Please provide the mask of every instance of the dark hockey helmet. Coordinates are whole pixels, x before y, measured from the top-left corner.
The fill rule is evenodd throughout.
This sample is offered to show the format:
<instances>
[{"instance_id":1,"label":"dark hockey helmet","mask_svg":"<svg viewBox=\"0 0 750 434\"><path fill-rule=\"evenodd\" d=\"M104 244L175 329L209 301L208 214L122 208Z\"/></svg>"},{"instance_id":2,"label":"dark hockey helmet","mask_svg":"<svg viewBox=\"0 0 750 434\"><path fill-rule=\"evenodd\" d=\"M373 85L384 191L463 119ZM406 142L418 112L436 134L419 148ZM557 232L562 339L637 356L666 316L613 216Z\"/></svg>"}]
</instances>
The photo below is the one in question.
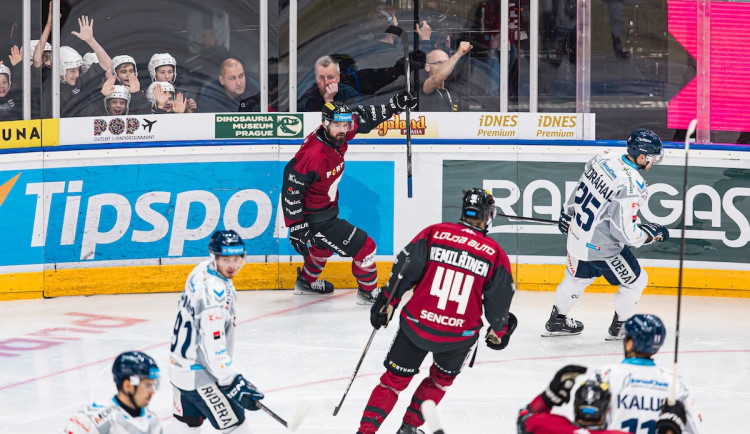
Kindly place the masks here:
<instances>
[{"instance_id":1,"label":"dark hockey helmet","mask_svg":"<svg viewBox=\"0 0 750 434\"><path fill-rule=\"evenodd\" d=\"M153 358L142 352L132 351L120 354L115 360L113 364L112 371L116 385L119 389L125 379L129 379L131 383L135 386L139 385L141 379L151 379L159 381L159 369Z\"/></svg>"},{"instance_id":2,"label":"dark hockey helmet","mask_svg":"<svg viewBox=\"0 0 750 434\"><path fill-rule=\"evenodd\" d=\"M595 380L587 380L580 386L576 392L574 402L574 406L576 422L586 422L587 427L602 421L607 412L609 406L611 395L608 383Z\"/></svg>"},{"instance_id":3,"label":"dark hockey helmet","mask_svg":"<svg viewBox=\"0 0 750 434\"><path fill-rule=\"evenodd\" d=\"M209 246L209 251L212 255L219 256L245 255L245 245L239 234L233 230L221 230L213 233L210 239Z\"/></svg>"},{"instance_id":4,"label":"dark hockey helmet","mask_svg":"<svg viewBox=\"0 0 750 434\"><path fill-rule=\"evenodd\" d=\"M648 162L653 161L655 165L660 162L663 156L663 148L661 139L653 131L646 129L638 129L630 134L627 140L627 153L635 160L641 154L646 155Z\"/></svg>"},{"instance_id":5,"label":"dark hockey helmet","mask_svg":"<svg viewBox=\"0 0 750 434\"><path fill-rule=\"evenodd\" d=\"M478 219L488 223L496 216L495 202L493 196L486 190L478 188L472 188L464 192L461 215L461 220L465 220L467 218Z\"/></svg>"},{"instance_id":6,"label":"dark hockey helmet","mask_svg":"<svg viewBox=\"0 0 750 434\"><path fill-rule=\"evenodd\" d=\"M351 110L346 104L335 101L333 102L326 102L323 107L322 112L322 120L326 126L331 122L346 122L353 123L353 118Z\"/></svg>"},{"instance_id":7,"label":"dark hockey helmet","mask_svg":"<svg viewBox=\"0 0 750 434\"><path fill-rule=\"evenodd\" d=\"M664 342L666 335L666 330L664 324L657 316L649 314L635 314L623 323L620 331L620 335L623 339L632 338L634 345L634 351L639 353L654 354L658 351Z\"/></svg>"}]
</instances>

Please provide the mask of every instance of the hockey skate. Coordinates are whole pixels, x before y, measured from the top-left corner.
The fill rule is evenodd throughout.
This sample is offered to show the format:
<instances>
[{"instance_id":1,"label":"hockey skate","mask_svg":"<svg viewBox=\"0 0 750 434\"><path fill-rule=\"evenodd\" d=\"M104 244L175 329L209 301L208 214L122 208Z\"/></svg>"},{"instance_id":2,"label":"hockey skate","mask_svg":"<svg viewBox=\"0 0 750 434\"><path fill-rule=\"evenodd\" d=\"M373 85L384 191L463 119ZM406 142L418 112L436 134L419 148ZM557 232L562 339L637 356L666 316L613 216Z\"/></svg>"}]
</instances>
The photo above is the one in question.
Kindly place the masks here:
<instances>
[{"instance_id":1,"label":"hockey skate","mask_svg":"<svg viewBox=\"0 0 750 434\"><path fill-rule=\"evenodd\" d=\"M566 336L577 335L581 333L584 327L582 322L576 320L571 317L559 314L556 306L553 307L550 317L545 326L546 329L546 333L542 334L541 337Z\"/></svg>"},{"instance_id":2,"label":"hockey skate","mask_svg":"<svg viewBox=\"0 0 750 434\"><path fill-rule=\"evenodd\" d=\"M406 424L407 423L402 423L402 424L398 431L397 430L397 434L424 434L426 433L422 430L414 426Z\"/></svg>"},{"instance_id":3,"label":"hockey skate","mask_svg":"<svg viewBox=\"0 0 750 434\"><path fill-rule=\"evenodd\" d=\"M363 305L373 305L380 292L380 288L376 288L371 291L364 291L360 286L357 291L357 299L356 304Z\"/></svg>"},{"instance_id":4,"label":"hockey skate","mask_svg":"<svg viewBox=\"0 0 750 434\"><path fill-rule=\"evenodd\" d=\"M605 340L610 341L618 340L622 340L624 338L619 336L620 330L624 321L618 321L618 316L616 312L615 313L612 322L608 330L608 336L605 337Z\"/></svg>"},{"instance_id":5,"label":"hockey skate","mask_svg":"<svg viewBox=\"0 0 750 434\"><path fill-rule=\"evenodd\" d=\"M311 283L306 281L302 276L300 267L296 269L298 274L293 293L295 295L323 295L332 294L334 290L334 286L330 282L320 279L318 279Z\"/></svg>"}]
</instances>

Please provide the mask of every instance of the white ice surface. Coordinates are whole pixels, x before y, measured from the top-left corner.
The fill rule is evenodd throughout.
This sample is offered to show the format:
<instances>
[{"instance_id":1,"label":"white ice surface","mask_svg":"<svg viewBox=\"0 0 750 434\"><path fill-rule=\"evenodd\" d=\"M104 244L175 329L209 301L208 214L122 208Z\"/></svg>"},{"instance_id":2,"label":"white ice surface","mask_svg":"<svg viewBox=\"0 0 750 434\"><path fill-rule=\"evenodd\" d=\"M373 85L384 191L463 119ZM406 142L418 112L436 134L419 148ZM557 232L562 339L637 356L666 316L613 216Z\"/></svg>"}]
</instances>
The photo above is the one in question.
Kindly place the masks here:
<instances>
[{"instance_id":1,"label":"white ice surface","mask_svg":"<svg viewBox=\"0 0 750 434\"><path fill-rule=\"evenodd\" d=\"M60 432L69 415L91 399L106 402L115 392L110 372L112 359L122 351L141 350L151 354L163 370L163 382L150 407L161 416L164 424L171 424L171 388L167 379L168 352L178 295L174 294L110 295L0 302L0 431L11 433ZM355 433L368 396L384 370L382 362L396 329L395 324L378 332L338 416L325 414L324 400L339 401L370 334L369 307L356 305L354 290L337 290L334 296L293 296L290 291L240 291L236 362L245 376L267 394L264 403L282 417L291 418L300 402L309 401L311 408L298 433ZM547 385L556 370L569 362L594 367L622 359L621 342L603 341L613 313L613 294L584 294L572 313L587 327L580 336L553 338L539 337L554 300L554 293L518 291L511 309L519 319L519 327L505 351L493 351L481 344L474 368L464 370L436 409L448 433L515 433L516 413ZM750 394L750 299L683 297L678 371L699 401L706 433L745 433ZM671 368L674 357L676 296L643 296L636 312L659 314L668 327L668 339L656 357L657 363ZM395 433L415 387L426 373L427 361L420 373L406 390L379 432ZM94 327L78 327L72 323L86 318L68 313L78 313L133 318L144 320L126 327L109 327L117 323L96 322ZM289 432L263 412L248 413L248 420L256 434ZM59 343L46 348L32 349L52 342ZM214 432L206 422L203 432Z\"/></svg>"}]
</instances>

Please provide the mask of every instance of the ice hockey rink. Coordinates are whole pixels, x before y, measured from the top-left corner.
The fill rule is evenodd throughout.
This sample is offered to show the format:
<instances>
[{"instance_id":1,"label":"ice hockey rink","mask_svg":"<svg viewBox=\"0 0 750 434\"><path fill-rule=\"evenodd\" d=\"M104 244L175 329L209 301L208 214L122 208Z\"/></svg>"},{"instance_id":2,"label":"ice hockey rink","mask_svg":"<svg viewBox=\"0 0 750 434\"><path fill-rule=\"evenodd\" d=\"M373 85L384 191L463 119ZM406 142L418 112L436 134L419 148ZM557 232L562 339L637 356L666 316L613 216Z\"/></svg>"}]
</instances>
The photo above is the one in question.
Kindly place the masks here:
<instances>
[{"instance_id":1,"label":"ice hockey rink","mask_svg":"<svg viewBox=\"0 0 750 434\"><path fill-rule=\"evenodd\" d=\"M0 302L0 428L6 433L39 433L60 432L70 414L91 400L108 402L115 391L110 370L113 357L126 350L143 350L154 357L162 370L162 383L150 406L166 425L171 424L171 388L167 377L168 353L178 296L175 292L154 294L89 296ZM240 291L235 358L239 369L267 395L263 402L281 416L289 419L304 400L312 407L297 433L355 433L368 396L384 370L382 362L398 323L378 332L338 416L325 413L325 399L339 401L370 334L369 307L356 305L354 290L338 290L331 296L293 296L290 291ZM466 367L437 409L447 434L514 433L517 411L544 389L558 368L571 363L593 367L622 360L621 343L603 340L613 312L613 294L585 293L572 314L587 327L579 337L542 338L540 334L555 298L552 292L518 291L511 306L520 323L506 351L492 351L481 342L473 369ZM750 396L750 299L683 297L678 371L699 402L705 433L746 433ZM636 311L660 315L668 328L668 339L656 357L657 364L671 368L674 356L676 296L644 295ZM427 360L418 376L404 393L379 432L395 433L412 392L426 373ZM247 415L255 434L289 432L261 410ZM215 432L206 422L203 432Z\"/></svg>"}]
</instances>

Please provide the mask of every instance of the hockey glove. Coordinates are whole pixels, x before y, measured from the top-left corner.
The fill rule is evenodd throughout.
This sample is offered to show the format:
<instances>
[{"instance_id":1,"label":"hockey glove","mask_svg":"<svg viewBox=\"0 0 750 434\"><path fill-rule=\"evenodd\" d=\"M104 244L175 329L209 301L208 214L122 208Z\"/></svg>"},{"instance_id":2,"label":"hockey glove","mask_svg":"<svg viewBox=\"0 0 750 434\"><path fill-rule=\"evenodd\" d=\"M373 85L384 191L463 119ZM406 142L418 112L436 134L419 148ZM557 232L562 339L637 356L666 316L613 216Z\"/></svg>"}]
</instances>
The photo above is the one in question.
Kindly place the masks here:
<instances>
[{"instance_id":1,"label":"hockey glove","mask_svg":"<svg viewBox=\"0 0 750 434\"><path fill-rule=\"evenodd\" d=\"M401 91L395 95L390 98L389 103L392 110L394 114L399 114L408 108L412 109L416 108L417 104L417 98L411 95L405 91Z\"/></svg>"},{"instance_id":2,"label":"hockey glove","mask_svg":"<svg viewBox=\"0 0 750 434\"><path fill-rule=\"evenodd\" d=\"M244 408L251 411L260 410L256 403L264 398L264 394L258 391L253 384L248 381L240 374L238 374L230 385L224 388L223 391L227 397L240 404Z\"/></svg>"},{"instance_id":3,"label":"hockey glove","mask_svg":"<svg viewBox=\"0 0 750 434\"><path fill-rule=\"evenodd\" d=\"M307 244L311 241L312 237L308 223L303 221L301 221L294 224L290 227L290 231L289 240L295 250L301 255L305 257L309 255L309 250Z\"/></svg>"},{"instance_id":4,"label":"hockey glove","mask_svg":"<svg viewBox=\"0 0 750 434\"><path fill-rule=\"evenodd\" d=\"M667 228L661 225L654 223L644 224L638 226L649 235L649 239L643 244L650 244L654 242L663 242L669 240L669 232Z\"/></svg>"},{"instance_id":5,"label":"hockey glove","mask_svg":"<svg viewBox=\"0 0 750 434\"><path fill-rule=\"evenodd\" d=\"M558 371L546 390L540 395L545 404L550 408L561 405L570 401L570 393L575 384L575 378L587 371L587 368L579 365L567 365Z\"/></svg>"},{"instance_id":6,"label":"hockey glove","mask_svg":"<svg viewBox=\"0 0 750 434\"><path fill-rule=\"evenodd\" d=\"M668 401L661 407L661 411L655 427L658 434L668 434L670 429L673 434L681 434L685 426L686 413L684 405L679 401L675 401L673 405L669 405Z\"/></svg>"},{"instance_id":7,"label":"hockey glove","mask_svg":"<svg viewBox=\"0 0 750 434\"><path fill-rule=\"evenodd\" d=\"M394 309L394 307L390 305L386 306L388 299L383 290L381 290L378 295L374 303L371 307L370 323L376 329L387 326L392 316Z\"/></svg>"},{"instance_id":8,"label":"hockey glove","mask_svg":"<svg viewBox=\"0 0 750 434\"><path fill-rule=\"evenodd\" d=\"M558 228L560 232L564 235L567 235L569 230L570 223L572 219L572 215L569 215L562 210L561 209L560 216L560 217L558 221Z\"/></svg>"},{"instance_id":9,"label":"hockey glove","mask_svg":"<svg viewBox=\"0 0 750 434\"><path fill-rule=\"evenodd\" d=\"M486 345L493 350L502 350L507 347L510 337L517 327L518 322L514 314L509 312L508 323L498 335L490 326L485 337Z\"/></svg>"}]
</instances>

